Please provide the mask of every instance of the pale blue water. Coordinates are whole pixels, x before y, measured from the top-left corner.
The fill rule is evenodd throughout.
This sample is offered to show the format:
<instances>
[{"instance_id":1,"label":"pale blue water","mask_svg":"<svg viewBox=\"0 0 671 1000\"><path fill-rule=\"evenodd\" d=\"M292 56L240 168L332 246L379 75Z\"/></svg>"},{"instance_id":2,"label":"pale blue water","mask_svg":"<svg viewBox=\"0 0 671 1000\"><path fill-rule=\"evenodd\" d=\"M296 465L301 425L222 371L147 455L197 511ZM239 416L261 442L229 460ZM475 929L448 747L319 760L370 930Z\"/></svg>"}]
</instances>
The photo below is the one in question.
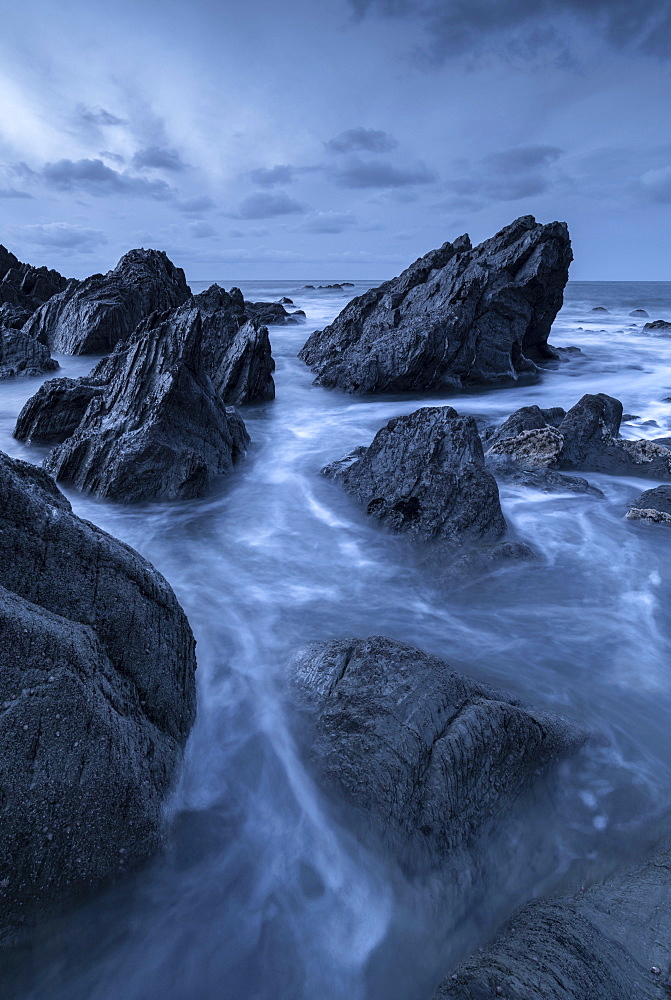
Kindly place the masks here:
<instances>
[{"instance_id":1,"label":"pale blue water","mask_svg":"<svg viewBox=\"0 0 671 1000\"><path fill-rule=\"evenodd\" d=\"M39 1000L423 1000L444 972L452 952L449 914L435 915L416 889L334 823L296 753L284 712L283 679L287 656L305 640L377 633L388 634L445 657L454 667L584 723L604 740L583 764L565 775L549 842L534 862L536 891L560 883L577 863L587 875L634 850L638 839L671 804L671 666L671 530L624 521L625 504L650 482L592 475L607 501L502 486L502 504L512 532L542 554L538 565L524 564L457 592L443 590L417 566L411 545L378 529L334 484L319 477L320 467L370 439L388 418L449 397L359 399L313 386L311 373L295 356L308 334L331 320L368 282L340 292L308 291L301 282L240 282L246 297L257 300L288 296L308 314L305 324L270 329L277 369L275 402L243 410L253 444L247 459L207 500L127 509L69 493L76 511L136 547L169 578L188 614L198 640L199 714L170 814L173 832L166 855L49 932L29 960L5 972L6 995ZM550 341L556 345L579 345L584 355L550 369L535 383L449 396L458 411L497 421L524 403L571 406L585 392L608 392L641 420L624 425L627 436L671 435L671 338L643 336L642 321L627 314L636 307L671 321L671 283L572 283ZM40 380L0 382L0 449L36 462L40 455L11 439L16 414ZM95 359L61 358L64 375L83 374ZM385 973L366 974L372 955L386 942ZM521 901L509 878L508 905ZM474 920L486 929L487 912Z\"/></svg>"}]
</instances>

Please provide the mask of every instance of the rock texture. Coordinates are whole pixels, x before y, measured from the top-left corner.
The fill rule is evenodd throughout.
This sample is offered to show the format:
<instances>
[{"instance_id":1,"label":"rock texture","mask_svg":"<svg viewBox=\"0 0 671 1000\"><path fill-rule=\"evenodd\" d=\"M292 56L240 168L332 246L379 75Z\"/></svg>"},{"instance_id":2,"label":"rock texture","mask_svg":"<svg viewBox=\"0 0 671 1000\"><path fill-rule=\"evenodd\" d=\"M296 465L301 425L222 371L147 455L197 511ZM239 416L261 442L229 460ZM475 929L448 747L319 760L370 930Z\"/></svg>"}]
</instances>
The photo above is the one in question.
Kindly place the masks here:
<instances>
[{"instance_id":1,"label":"rock texture","mask_svg":"<svg viewBox=\"0 0 671 1000\"><path fill-rule=\"evenodd\" d=\"M419 409L410 415L395 418L377 433L370 446L326 467L321 472L337 481L364 506L367 512L393 530L406 532L418 538L456 542L497 541L506 531L495 478L485 469L483 451L474 417L460 417L454 409L448 406Z\"/></svg>"},{"instance_id":2,"label":"rock texture","mask_svg":"<svg viewBox=\"0 0 671 1000\"><path fill-rule=\"evenodd\" d=\"M572 255L567 227L564 223L539 224L529 215L515 221L492 238L473 249L467 235L424 256L396 278L353 299L330 326L311 335L299 356L315 371L317 384L358 393L397 392L453 388L472 383L488 383L517 378L519 374L537 370L534 361L556 356L546 345L551 326L562 302Z\"/></svg>"},{"instance_id":3,"label":"rock texture","mask_svg":"<svg viewBox=\"0 0 671 1000\"><path fill-rule=\"evenodd\" d=\"M488 1000L497 996L509 1000L666 1000L671 993L671 853L667 848L633 870L622 873L579 894L534 901L516 913L493 944L464 963L445 979L435 994L433 1000Z\"/></svg>"},{"instance_id":4,"label":"rock texture","mask_svg":"<svg viewBox=\"0 0 671 1000\"><path fill-rule=\"evenodd\" d=\"M655 335L666 335L671 334L671 322L661 320L657 320L643 325L643 332Z\"/></svg>"},{"instance_id":5,"label":"rock texture","mask_svg":"<svg viewBox=\"0 0 671 1000\"><path fill-rule=\"evenodd\" d=\"M201 343L202 331L201 313L191 302L168 313L154 313L92 371L92 375L76 383L62 379L60 389L43 389L43 409L35 398L24 407L15 432L33 440L70 431L78 413L86 406L77 427L50 452L43 464L56 478L102 497L127 502L194 498L207 491L215 477L228 471L246 449L249 439L243 422L234 409L225 407L205 370ZM49 431L49 414L57 414Z\"/></svg>"},{"instance_id":6,"label":"rock texture","mask_svg":"<svg viewBox=\"0 0 671 1000\"><path fill-rule=\"evenodd\" d=\"M136 249L125 254L114 269L104 275L96 274L80 282L73 282L43 305L25 325L24 332L57 352L68 354L103 354L112 350L117 343L130 335L139 322L155 311L163 311L174 308L186 302L191 294L182 270L174 266L163 251Z\"/></svg>"},{"instance_id":7,"label":"rock texture","mask_svg":"<svg viewBox=\"0 0 671 1000\"><path fill-rule=\"evenodd\" d=\"M62 443L74 433L81 422L92 399L105 395L107 383L104 377L90 375L79 379L57 378L46 381L26 403L20 412L14 432L14 437L30 445L53 445ZM103 361L102 369L107 367Z\"/></svg>"},{"instance_id":8,"label":"rock texture","mask_svg":"<svg viewBox=\"0 0 671 1000\"><path fill-rule=\"evenodd\" d=\"M32 336L21 329L37 308L54 295L62 291L68 284L67 279L55 271L44 267L36 268L21 262L0 244L0 379L15 376L38 376L58 368L58 364L51 358L48 348L36 342Z\"/></svg>"},{"instance_id":9,"label":"rock texture","mask_svg":"<svg viewBox=\"0 0 671 1000\"><path fill-rule=\"evenodd\" d=\"M58 369L58 363L52 359L48 348L37 342L31 337L20 330L4 326L0 323L0 379L19 376L24 377L32 377L41 375Z\"/></svg>"},{"instance_id":10,"label":"rock texture","mask_svg":"<svg viewBox=\"0 0 671 1000\"><path fill-rule=\"evenodd\" d=\"M161 809L194 716L194 641L186 619L165 579L133 550L72 513L70 504L43 470L0 454L0 941L7 942L53 908L78 897L149 856L161 841Z\"/></svg>"},{"instance_id":11,"label":"rock texture","mask_svg":"<svg viewBox=\"0 0 671 1000\"><path fill-rule=\"evenodd\" d=\"M541 468L579 470L656 478L671 478L671 450L651 440L625 440L618 437L622 415L622 403L606 394L584 395L561 419L562 409L542 410L535 406L525 407L517 411L487 438L487 457L490 462L507 461L525 469Z\"/></svg>"},{"instance_id":12,"label":"rock texture","mask_svg":"<svg viewBox=\"0 0 671 1000\"><path fill-rule=\"evenodd\" d=\"M307 711L307 747L321 781L348 804L366 827L370 827L413 867L456 860L453 855L499 824L508 807L553 762L579 744L582 737L563 720L526 710L516 700L454 673L445 662L387 637L374 637L311 644L295 656L290 668L298 704Z\"/></svg>"},{"instance_id":13,"label":"rock texture","mask_svg":"<svg viewBox=\"0 0 671 1000\"><path fill-rule=\"evenodd\" d=\"M254 322L259 325L292 325L296 324L300 321L287 311L282 303L274 302L260 302L254 303L245 301L244 305L247 316Z\"/></svg>"},{"instance_id":14,"label":"rock texture","mask_svg":"<svg viewBox=\"0 0 671 1000\"><path fill-rule=\"evenodd\" d=\"M28 315L54 295L63 291L69 281L56 271L41 267L37 268L21 262L9 251L0 244L0 305L6 304L25 311Z\"/></svg>"},{"instance_id":15,"label":"rock texture","mask_svg":"<svg viewBox=\"0 0 671 1000\"><path fill-rule=\"evenodd\" d=\"M646 491L633 501L626 515L628 520L645 520L657 523L671 524L671 487L662 485Z\"/></svg>"}]
</instances>

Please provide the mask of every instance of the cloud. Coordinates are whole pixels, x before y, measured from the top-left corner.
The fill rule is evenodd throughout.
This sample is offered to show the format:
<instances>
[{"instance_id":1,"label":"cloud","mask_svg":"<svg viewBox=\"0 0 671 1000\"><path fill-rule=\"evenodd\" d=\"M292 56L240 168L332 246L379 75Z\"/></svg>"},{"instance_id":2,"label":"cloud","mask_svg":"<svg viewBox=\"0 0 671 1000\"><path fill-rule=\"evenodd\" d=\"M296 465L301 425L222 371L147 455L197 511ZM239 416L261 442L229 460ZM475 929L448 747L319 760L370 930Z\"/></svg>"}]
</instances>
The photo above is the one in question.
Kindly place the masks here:
<instances>
[{"instance_id":1,"label":"cloud","mask_svg":"<svg viewBox=\"0 0 671 1000\"><path fill-rule=\"evenodd\" d=\"M305 208L283 191L275 192L255 192L245 197L241 203L235 217L246 219L260 219L292 214L301 214L305 212Z\"/></svg>"},{"instance_id":2,"label":"cloud","mask_svg":"<svg viewBox=\"0 0 671 1000\"><path fill-rule=\"evenodd\" d=\"M197 196L177 202L176 206L180 212L188 215L193 214L200 214L211 210L215 207L215 203L211 197L206 195Z\"/></svg>"},{"instance_id":3,"label":"cloud","mask_svg":"<svg viewBox=\"0 0 671 1000\"><path fill-rule=\"evenodd\" d=\"M251 171L250 176L253 182L261 186L268 187L292 182L296 172L294 168L288 165L277 165L271 168L259 168Z\"/></svg>"},{"instance_id":4,"label":"cloud","mask_svg":"<svg viewBox=\"0 0 671 1000\"><path fill-rule=\"evenodd\" d=\"M405 17L417 19L425 26L428 37L426 50L435 61L470 53L495 50L511 52L528 42L535 48L570 49L572 23L586 23L594 33L616 48L635 48L663 57L668 57L671 38L671 4L666 0L604 0L467 0L349 0L355 14L359 18L371 13L389 17Z\"/></svg>"},{"instance_id":5,"label":"cloud","mask_svg":"<svg viewBox=\"0 0 671 1000\"><path fill-rule=\"evenodd\" d=\"M351 213L341 213L330 211L312 213L305 221L303 228L308 231L313 233L334 234L339 233L355 225L357 220Z\"/></svg>"},{"instance_id":6,"label":"cloud","mask_svg":"<svg viewBox=\"0 0 671 1000\"><path fill-rule=\"evenodd\" d=\"M486 156L482 161L485 166L498 174L507 175L520 174L532 170L544 167L558 160L563 155L563 150L555 146L539 145L529 145L516 147Z\"/></svg>"},{"instance_id":7,"label":"cloud","mask_svg":"<svg viewBox=\"0 0 671 1000\"><path fill-rule=\"evenodd\" d=\"M453 178L447 185L453 196L447 203L450 208L457 207L476 211L488 202L513 201L539 195L549 190L555 178L550 169L564 153L559 147L540 145L528 145L516 147L490 154L475 162L463 161L459 164L462 175Z\"/></svg>"},{"instance_id":8,"label":"cloud","mask_svg":"<svg viewBox=\"0 0 671 1000\"><path fill-rule=\"evenodd\" d=\"M155 145L151 145L139 150L134 154L132 162L134 167L139 168L155 168L178 172L185 170L188 166L182 159L177 150L163 147Z\"/></svg>"},{"instance_id":9,"label":"cloud","mask_svg":"<svg viewBox=\"0 0 671 1000\"><path fill-rule=\"evenodd\" d=\"M76 109L76 117L82 122L88 125L103 126L118 126L126 124L125 120L118 117L101 107L95 108L91 108L83 104L79 104Z\"/></svg>"},{"instance_id":10,"label":"cloud","mask_svg":"<svg viewBox=\"0 0 671 1000\"><path fill-rule=\"evenodd\" d=\"M98 197L107 197L113 195L121 195L165 200L172 196L172 191L164 181L134 177L126 172L119 172L105 165L101 159L82 159L75 161L67 159L45 164L41 173L43 179L48 185L61 190L80 190Z\"/></svg>"},{"instance_id":11,"label":"cloud","mask_svg":"<svg viewBox=\"0 0 671 1000\"><path fill-rule=\"evenodd\" d=\"M671 166L664 167L650 170L643 174L640 180L644 191L650 200L659 203L671 203Z\"/></svg>"},{"instance_id":12,"label":"cloud","mask_svg":"<svg viewBox=\"0 0 671 1000\"><path fill-rule=\"evenodd\" d=\"M187 224L187 230L194 238L209 238L217 235L216 231L206 220L197 220Z\"/></svg>"},{"instance_id":13,"label":"cloud","mask_svg":"<svg viewBox=\"0 0 671 1000\"><path fill-rule=\"evenodd\" d=\"M0 188L0 199L31 199L34 197L29 193L11 188Z\"/></svg>"},{"instance_id":14,"label":"cloud","mask_svg":"<svg viewBox=\"0 0 671 1000\"><path fill-rule=\"evenodd\" d=\"M19 226L12 227L12 232L16 237L32 245L89 252L108 242L106 235L101 231L61 222L53 222L47 224Z\"/></svg>"},{"instance_id":15,"label":"cloud","mask_svg":"<svg viewBox=\"0 0 671 1000\"><path fill-rule=\"evenodd\" d=\"M326 148L332 152L343 153L362 151L377 153L389 152L398 146L397 140L391 135L384 131L361 127L357 127L345 131L325 143Z\"/></svg>"},{"instance_id":16,"label":"cloud","mask_svg":"<svg viewBox=\"0 0 671 1000\"><path fill-rule=\"evenodd\" d=\"M331 175L334 181L340 186L350 188L395 188L432 183L436 178L435 174L422 164L407 168L399 168L385 162L364 160L354 157L343 165L332 171Z\"/></svg>"}]
</instances>

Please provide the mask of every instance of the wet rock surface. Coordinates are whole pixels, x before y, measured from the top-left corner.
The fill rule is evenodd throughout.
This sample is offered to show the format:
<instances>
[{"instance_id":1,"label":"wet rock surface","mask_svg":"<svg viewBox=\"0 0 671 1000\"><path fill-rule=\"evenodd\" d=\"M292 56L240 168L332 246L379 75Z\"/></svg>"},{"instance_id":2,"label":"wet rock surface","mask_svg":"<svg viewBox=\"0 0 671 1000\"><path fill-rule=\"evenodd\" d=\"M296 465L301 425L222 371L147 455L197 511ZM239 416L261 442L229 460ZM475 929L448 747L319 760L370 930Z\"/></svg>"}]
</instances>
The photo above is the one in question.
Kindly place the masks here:
<instances>
[{"instance_id":1,"label":"wet rock surface","mask_svg":"<svg viewBox=\"0 0 671 1000\"><path fill-rule=\"evenodd\" d=\"M399 276L352 300L330 326L313 333L298 355L315 371L317 384L358 393L393 392L453 388L468 384L506 381L537 370L534 361L556 356L546 344L552 323L561 305L572 255L567 227L562 223L538 224L530 215L519 219L474 249L466 235L418 260Z\"/></svg>"},{"instance_id":2,"label":"wet rock surface","mask_svg":"<svg viewBox=\"0 0 671 1000\"><path fill-rule=\"evenodd\" d=\"M662 485L646 491L641 494L631 503L626 516L628 520L645 520L657 523L671 524L671 487Z\"/></svg>"},{"instance_id":3,"label":"wet rock surface","mask_svg":"<svg viewBox=\"0 0 671 1000\"><path fill-rule=\"evenodd\" d=\"M58 369L58 364L51 356L48 348L37 342L21 330L3 326L0 319L0 379L11 377L35 377Z\"/></svg>"},{"instance_id":4,"label":"wet rock surface","mask_svg":"<svg viewBox=\"0 0 671 1000\"><path fill-rule=\"evenodd\" d=\"M32 924L61 905L106 882L148 857L161 843L163 805L195 713L194 640L186 619L165 579L135 551L73 514L68 502L45 471L0 454L0 788L0 941L8 944L27 932Z\"/></svg>"},{"instance_id":5,"label":"wet rock surface","mask_svg":"<svg viewBox=\"0 0 671 1000\"><path fill-rule=\"evenodd\" d=\"M671 334L671 322L659 319L649 323L644 324L643 331L644 332L656 335L665 334Z\"/></svg>"}]
</instances>

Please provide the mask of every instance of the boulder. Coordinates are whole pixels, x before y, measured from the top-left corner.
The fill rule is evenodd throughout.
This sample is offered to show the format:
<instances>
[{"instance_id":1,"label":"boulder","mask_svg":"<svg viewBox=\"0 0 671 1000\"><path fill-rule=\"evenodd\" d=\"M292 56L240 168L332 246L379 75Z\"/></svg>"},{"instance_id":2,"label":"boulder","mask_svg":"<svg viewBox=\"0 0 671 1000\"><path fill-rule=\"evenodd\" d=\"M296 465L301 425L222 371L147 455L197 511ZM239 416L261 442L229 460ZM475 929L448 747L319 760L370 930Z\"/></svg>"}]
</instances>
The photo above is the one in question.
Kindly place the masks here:
<instances>
[{"instance_id":1,"label":"boulder","mask_svg":"<svg viewBox=\"0 0 671 1000\"><path fill-rule=\"evenodd\" d=\"M648 318L649 316L646 310L638 308L630 312L628 316L635 317Z\"/></svg>"},{"instance_id":2,"label":"boulder","mask_svg":"<svg viewBox=\"0 0 671 1000\"><path fill-rule=\"evenodd\" d=\"M215 477L228 471L244 452L249 440L244 424L235 410L224 405L205 369L202 348L202 322L200 310L190 302L180 309L151 315L76 388L66 384L64 391L70 402L59 404L64 426L70 426L73 409L81 408L89 394L90 398L82 417L74 432L51 451L43 464L55 478L98 496L125 502L197 498L207 491ZM29 419L30 400L19 419L20 428L35 426Z\"/></svg>"},{"instance_id":3,"label":"boulder","mask_svg":"<svg viewBox=\"0 0 671 1000\"><path fill-rule=\"evenodd\" d=\"M35 394L26 403L20 412L14 432L14 437L30 445L53 445L62 443L74 433L81 422L91 400L96 397L105 395L107 383L103 377L86 376L78 379L58 378L46 381Z\"/></svg>"},{"instance_id":4,"label":"boulder","mask_svg":"<svg viewBox=\"0 0 671 1000\"><path fill-rule=\"evenodd\" d=\"M49 349L18 329L0 325L0 379L17 376L28 377L38 376L58 369L59 365L50 355Z\"/></svg>"},{"instance_id":5,"label":"boulder","mask_svg":"<svg viewBox=\"0 0 671 1000\"><path fill-rule=\"evenodd\" d=\"M600 306L596 307L593 307L591 311L593 312L604 313L608 313L609 311L607 308Z\"/></svg>"},{"instance_id":6,"label":"boulder","mask_svg":"<svg viewBox=\"0 0 671 1000\"><path fill-rule=\"evenodd\" d=\"M278 302L258 302L254 303L245 301L244 306L248 318L258 325L291 325L299 322L285 309L284 305Z\"/></svg>"},{"instance_id":7,"label":"boulder","mask_svg":"<svg viewBox=\"0 0 671 1000\"><path fill-rule=\"evenodd\" d=\"M395 531L402 531L420 539L453 542L495 542L506 532L506 523L502 513L495 479L485 468L482 447L474 417L461 417L451 406L422 408L409 415L395 418L377 433L371 445L324 468L323 474L337 481L364 506L367 513Z\"/></svg>"},{"instance_id":8,"label":"boulder","mask_svg":"<svg viewBox=\"0 0 671 1000\"><path fill-rule=\"evenodd\" d=\"M643 325L643 332L655 335L666 335L671 334L671 322L661 320L657 320Z\"/></svg>"},{"instance_id":9,"label":"boulder","mask_svg":"<svg viewBox=\"0 0 671 1000\"><path fill-rule=\"evenodd\" d=\"M541 468L587 470L612 474L631 475L649 478L671 478L671 449L651 440L625 440L618 437L622 415L622 403L606 394L586 394L565 415L558 424L556 415L546 419L539 407L525 407L515 413L488 437L487 457L490 463L511 462L525 469ZM560 414L557 409L550 414Z\"/></svg>"},{"instance_id":10,"label":"boulder","mask_svg":"<svg viewBox=\"0 0 671 1000\"><path fill-rule=\"evenodd\" d=\"M584 736L564 720L526 709L515 699L453 672L444 661L391 638L377 637L313 643L295 655L289 671L298 706L306 713L303 735L309 759L322 785L348 806L355 823L383 841L413 870L449 862L458 865L455 853L472 848L477 839L496 829L509 807L548 767L582 742Z\"/></svg>"},{"instance_id":11,"label":"boulder","mask_svg":"<svg viewBox=\"0 0 671 1000\"><path fill-rule=\"evenodd\" d=\"M529 903L514 915L492 945L474 955L447 977L434 995L434 1000L489 1000L496 997L512 1000L664 1000L671 994L671 850L661 850L645 862L576 894L566 894Z\"/></svg>"},{"instance_id":12,"label":"boulder","mask_svg":"<svg viewBox=\"0 0 671 1000\"><path fill-rule=\"evenodd\" d=\"M67 287L37 310L24 326L24 332L57 352L68 354L103 354L112 350L118 342L131 334L139 322L155 311L172 309L186 302L191 294L182 270L174 266L163 251L135 249L124 255L115 268L104 275L96 274L80 282L70 282Z\"/></svg>"},{"instance_id":13,"label":"boulder","mask_svg":"<svg viewBox=\"0 0 671 1000\"><path fill-rule=\"evenodd\" d=\"M420 258L398 277L353 299L330 326L311 335L299 355L317 374L316 383L354 393L408 392L451 389L474 383L495 383L537 370L534 362L556 356L547 345L550 328L562 303L572 255L567 227L564 223L539 224L529 215L516 221L474 249L466 235Z\"/></svg>"},{"instance_id":14,"label":"boulder","mask_svg":"<svg viewBox=\"0 0 671 1000\"><path fill-rule=\"evenodd\" d=\"M592 496L601 499L605 496L603 492L581 477L555 472L547 468L526 469L514 464L496 463L494 470L497 480L537 490L544 493L568 493Z\"/></svg>"},{"instance_id":15,"label":"boulder","mask_svg":"<svg viewBox=\"0 0 671 1000\"><path fill-rule=\"evenodd\" d=\"M640 494L630 505L625 518L631 520L645 520L657 523L671 524L671 486L661 485Z\"/></svg>"},{"instance_id":16,"label":"boulder","mask_svg":"<svg viewBox=\"0 0 671 1000\"><path fill-rule=\"evenodd\" d=\"M195 712L194 641L188 622L166 580L134 550L75 515L49 475L35 467L0 454L0 903L0 942L10 943L42 917L108 881L151 855L161 843L163 803L172 783Z\"/></svg>"}]
</instances>

